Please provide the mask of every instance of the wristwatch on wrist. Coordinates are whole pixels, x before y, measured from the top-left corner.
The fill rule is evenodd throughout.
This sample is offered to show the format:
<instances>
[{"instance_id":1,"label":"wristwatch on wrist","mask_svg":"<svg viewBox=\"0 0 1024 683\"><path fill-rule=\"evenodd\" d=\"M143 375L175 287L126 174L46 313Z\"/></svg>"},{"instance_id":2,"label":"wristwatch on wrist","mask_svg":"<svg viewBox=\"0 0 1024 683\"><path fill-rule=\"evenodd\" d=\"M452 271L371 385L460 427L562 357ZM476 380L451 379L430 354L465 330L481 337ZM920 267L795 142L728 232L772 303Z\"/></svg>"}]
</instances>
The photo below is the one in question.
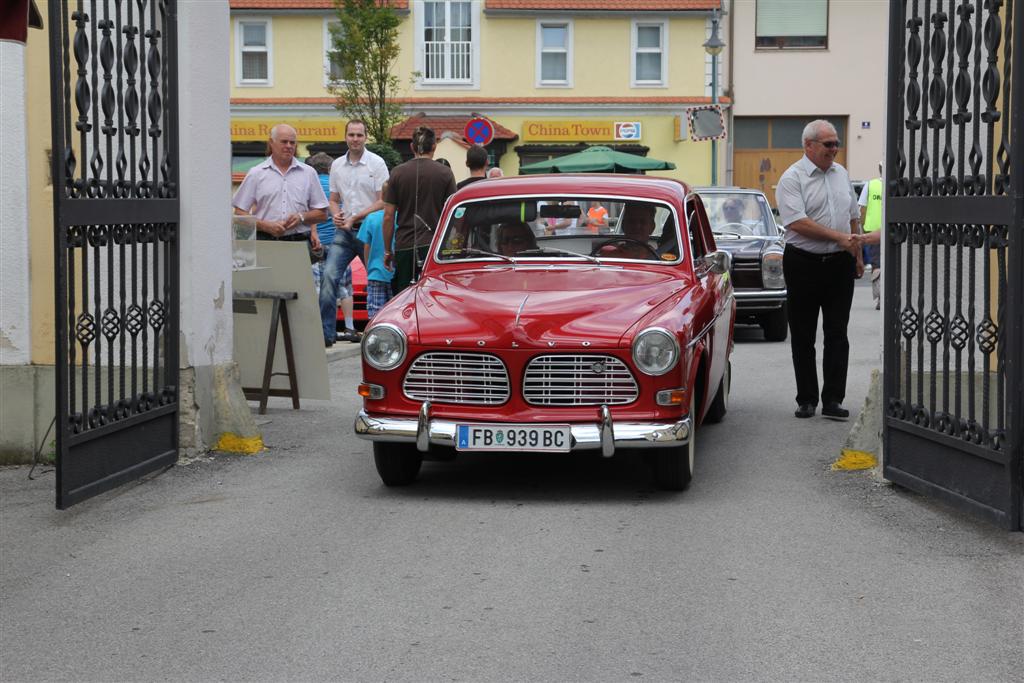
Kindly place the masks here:
<instances>
[{"instance_id":1,"label":"wristwatch on wrist","mask_svg":"<svg viewBox=\"0 0 1024 683\"><path fill-rule=\"evenodd\" d=\"M300 212L299 214L300 224L304 224L305 223L304 218L304 212Z\"/></svg>"}]
</instances>

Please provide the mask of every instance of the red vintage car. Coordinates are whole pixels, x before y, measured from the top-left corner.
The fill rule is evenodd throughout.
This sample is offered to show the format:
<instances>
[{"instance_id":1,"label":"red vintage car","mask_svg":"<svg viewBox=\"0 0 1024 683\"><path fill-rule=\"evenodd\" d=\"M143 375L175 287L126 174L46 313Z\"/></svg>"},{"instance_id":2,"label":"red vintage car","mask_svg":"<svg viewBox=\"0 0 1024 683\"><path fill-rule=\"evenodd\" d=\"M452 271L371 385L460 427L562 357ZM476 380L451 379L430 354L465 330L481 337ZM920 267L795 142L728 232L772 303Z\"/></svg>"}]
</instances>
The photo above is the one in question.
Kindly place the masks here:
<instances>
[{"instance_id":1,"label":"red vintage car","mask_svg":"<svg viewBox=\"0 0 1024 683\"><path fill-rule=\"evenodd\" d=\"M721 420L727 411L735 308L727 253L717 250L701 200L683 182L646 176L557 174L508 178L470 184L447 201L419 280L390 301L369 323L362 342L364 406L355 422L356 435L372 441L376 468L386 486L407 485L416 479L424 458L446 459L462 451L553 452L596 450L607 457L635 449L648 451L658 486L681 491L691 482L698 424Z\"/></svg>"}]
</instances>

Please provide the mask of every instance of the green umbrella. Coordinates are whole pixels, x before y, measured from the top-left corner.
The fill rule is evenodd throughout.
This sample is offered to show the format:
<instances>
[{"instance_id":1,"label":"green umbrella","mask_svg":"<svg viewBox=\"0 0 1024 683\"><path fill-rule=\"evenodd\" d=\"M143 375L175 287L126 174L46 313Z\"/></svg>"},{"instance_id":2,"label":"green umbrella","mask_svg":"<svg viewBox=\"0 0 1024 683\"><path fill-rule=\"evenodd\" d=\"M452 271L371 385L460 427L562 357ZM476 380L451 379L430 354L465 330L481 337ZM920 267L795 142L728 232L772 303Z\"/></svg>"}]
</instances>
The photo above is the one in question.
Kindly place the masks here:
<instances>
[{"instance_id":1,"label":"green umbrella","mask_svg":"<svg viewBox=\"0 0 1024 683\"><path fill-rule=\"evenodd\" d=\"M594 146L579 152L557 158L530 164L520 167L520 174L549 173L574 173L597 172L622 173L640 173L650 170L669 170L677 168L674 163L617 151L605 146Z\"/></svg>"}]
</instances>

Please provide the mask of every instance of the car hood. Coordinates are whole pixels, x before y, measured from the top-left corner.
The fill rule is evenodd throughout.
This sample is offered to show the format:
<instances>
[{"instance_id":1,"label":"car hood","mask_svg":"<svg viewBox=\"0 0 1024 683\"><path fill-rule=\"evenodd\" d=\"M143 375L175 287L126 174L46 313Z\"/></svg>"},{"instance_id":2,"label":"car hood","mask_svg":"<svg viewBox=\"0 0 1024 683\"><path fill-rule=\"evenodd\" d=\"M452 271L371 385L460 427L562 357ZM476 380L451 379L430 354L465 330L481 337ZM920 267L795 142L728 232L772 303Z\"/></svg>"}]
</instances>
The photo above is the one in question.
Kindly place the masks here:
<instances>
[{"instance_id":1,"label":"car hood","mask_svg":"<svg viewBox=\"0 0 1024 683\"><path fill-rule=\"evenodd\" d=\"M642 269L590 266L575 267L517 266L454 271L426 277L417 285L416 308L420 344L471 348L556 348L563 344L578 349L585 340L595 347L617 346L627 330L664 300L680 290L684 283L677 272L664 269Z\"/></svg>"},{"instance_id":2,"label":"car hood","mask_svg":"<svg viewBox=\"0 0 1024 683\"><path fill-rule=\"evenodd\" d=\"M734 259L744 257L753 259L758 258L765 249L773 245L782 246L781 237L764 237L737 239L733 239L715 234L715 243L717 248L730 253Z\"/></svg>"}]
</instances>

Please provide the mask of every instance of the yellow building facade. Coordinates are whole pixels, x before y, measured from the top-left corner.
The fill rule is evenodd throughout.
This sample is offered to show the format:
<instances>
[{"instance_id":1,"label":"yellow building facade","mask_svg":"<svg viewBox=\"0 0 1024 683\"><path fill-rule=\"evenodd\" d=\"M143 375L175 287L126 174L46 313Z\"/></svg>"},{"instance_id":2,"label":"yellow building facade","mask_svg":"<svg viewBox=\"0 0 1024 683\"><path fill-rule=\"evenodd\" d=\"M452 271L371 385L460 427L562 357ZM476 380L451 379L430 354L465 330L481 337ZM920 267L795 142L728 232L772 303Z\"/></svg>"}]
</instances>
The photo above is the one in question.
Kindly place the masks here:
<instances>
[{"instance_id":1,"label":"yellow building facade","mask_svg":"<svg viewBox=\"0 0 1024 683\"><path fill-rule=\"evenodd\" d=\"M676 163L676 171L662 172L698 185L710 182L711 142L691 140L685 121L689 108L710 103L710 59L704 48L712 10L720 10L721 0L548 2L505 0L406 1L392 3L399 15L401 54L393 72L402 84L395 96L409 115L423 112L428 117L483 116L513 132L516 139L489 145L493 160L508 174L518 174L520 166L598 143ZM245 167L244 156L260 154L259 143L274 122L287 121L299 129L300 145L328 151L341 147L344 123L335 109L329 78L330 23L336 19L333 3L316 0L231 0L231 71L232 137L238 170ZM401 139L392 142L404 153Z\"/></svg>"}]
</instances>

